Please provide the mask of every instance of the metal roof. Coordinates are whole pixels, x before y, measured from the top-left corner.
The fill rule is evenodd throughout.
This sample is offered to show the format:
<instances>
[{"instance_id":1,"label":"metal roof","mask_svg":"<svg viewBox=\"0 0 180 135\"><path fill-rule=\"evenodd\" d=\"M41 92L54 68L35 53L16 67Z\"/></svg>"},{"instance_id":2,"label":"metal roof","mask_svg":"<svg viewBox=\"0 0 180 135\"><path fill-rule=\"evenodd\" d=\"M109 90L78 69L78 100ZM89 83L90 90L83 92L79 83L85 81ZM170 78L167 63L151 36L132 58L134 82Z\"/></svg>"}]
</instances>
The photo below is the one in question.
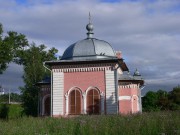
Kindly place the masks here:
<instances>
[{"instance_id":1,"label":"metal roof","mask_svg":"<svg viewBox=\"0 0 180 135\"><path fill-rule=\"evenodd\" d=\"M43 80L37 83L36 84L36 85L49 84L51 83L51 77L45 76L47 77L43 78Z\"/></svg>"},{"instance_id":2,"label":"metal roof","mask_svg":"<svg viewBox=\"0 0 180 135\"><path fill-rule=\"evenodd\" d=\"M107 42L103 40L98 40L100 39L93 38L93 24L91 23L90 14L89 17L89 24L87 24L86 28L88 32L87 33L87 38L79 41L69 46L65 51L61 59L62 60L75 60L79 61L84 60L89 60L89 59L93 60L98 59L102 59L116 57L115 53L111 45Z\"/></svg>"},{"instance_id":3,"label":"metal roof","mask_svg":"<svg viewBox=\"0 0 180 135\"><path fill-rule=\"evenodd\" d=\"M133 76L128 73L127 74L125 73L121 74L118 74L118 80L134 80Z\"/></svg>"},{"instance_id":4,"label":"metal roof","mask_svg":"<svg viewBox=\"0 0 180 135\"><path fill-rule=\"evenodd\" d=\"M133 74L133 76L128 72L129 73L125 72L122 74L118 74L118 80L122 82L130 82L128 81L133 82L137 82L141 84L142 86L144 84L144 80L142 76L141 75L137 76L134 76Z\"/></svg>"},{"instance_id":5,"label":"metal roof","mask_svg":"<svg viewBox=\"0 0 180 135\"><path fill-rule=\"evenodd\" d=\"M115 52L112 47L109 43L103 40L98 40L100 39L93 38L93 24L91 23L90 14L89 17L89 24L87 24L86 28L88 32L87 33L87 38L79 41L71 45L64 51L63 55L60 60L56 61L47 61L44 63L50 66L55 65L63 65L78 64L97 63L101 63L114 62L119 63L123 71L128 71L128 68L122 58L117 58L115 54Z\"/></svg>"},{"instance_id":6,"label":"metal roof","mask_svg":"<svg viewBox=\"0 0 180 135\"><path fill-rule=\"evenodd\" d=\"M122 74L118 74L118 79L121 80L143 80L143 77L141 75L137 76L132 75L134 76L132 76L129 72L125 72Z\"/></svg>"},{"instance_id":7,"label":"metal roof","mask_svg":"<svg viewBox=\"0 0 180 135\"><path fill-rule=\"evenodd\" d=\"M94 38L89 38L82 40L75 43L69 46L65 51L61 59L62 60L79 60L96 59L101 59L113 57L116 57L114 51L112 47L108 42Z\"/></svg>"}]
</instances>

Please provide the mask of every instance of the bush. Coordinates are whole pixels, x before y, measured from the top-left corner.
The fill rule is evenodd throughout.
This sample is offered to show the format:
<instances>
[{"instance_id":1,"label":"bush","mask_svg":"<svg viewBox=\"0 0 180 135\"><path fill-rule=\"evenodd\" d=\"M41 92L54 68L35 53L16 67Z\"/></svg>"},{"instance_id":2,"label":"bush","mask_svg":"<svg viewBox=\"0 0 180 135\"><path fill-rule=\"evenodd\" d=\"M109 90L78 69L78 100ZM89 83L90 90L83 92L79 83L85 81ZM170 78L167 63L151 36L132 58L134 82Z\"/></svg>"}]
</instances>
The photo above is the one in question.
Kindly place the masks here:
<instances>
[{"instance_id":1,"label":"bush","mask_svg":"<svg viewBox=\"0 0 180 135\"><path fill-rule=\"evenodd\" d=\"M145 96L142 99L142 103L143 111L147 111L148 112L153 111L172 110L170 111L180 110L180 88L179 86L174 88L173 89L173 90L169 92L163 91L164 90L159 90L156 92L151 91L147 92Z\"/></svg>"},{"instance_id":2,"label":"bush","mask_svg":"<svg viewBox=\"0 0 180 135\"><path fill-rule=\"evenodd\" d=\"M0 118L4 119L8 119L9 107L7 104L2 104L0 107Z\"/></svg>"},{"instance_id":3,"label":"bush","mask_svg":"<svg viewBox=\"0 0 180 135\"><path fill-rule=\"evenodd\" d=\"M18 118L22 116L22 108L20 104L0 104L0 118L3 119L11 119Z\"/></svg>"}]
</instances>

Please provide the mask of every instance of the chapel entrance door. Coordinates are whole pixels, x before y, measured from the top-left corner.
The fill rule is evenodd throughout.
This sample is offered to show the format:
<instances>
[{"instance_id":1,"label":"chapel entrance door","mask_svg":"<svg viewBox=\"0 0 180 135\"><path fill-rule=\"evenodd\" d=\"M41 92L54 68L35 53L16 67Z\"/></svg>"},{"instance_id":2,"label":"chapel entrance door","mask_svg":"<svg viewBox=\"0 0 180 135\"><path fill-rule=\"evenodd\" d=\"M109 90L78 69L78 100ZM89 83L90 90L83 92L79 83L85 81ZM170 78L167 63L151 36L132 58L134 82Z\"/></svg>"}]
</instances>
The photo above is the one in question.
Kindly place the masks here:
<instances>
[{"instance_id":1,"label":"chapel entrance door","mask_svg":"<svg viewBox=\"0 0 180 135\"><path fill-rule=\"evenodd\" d=\"M77 115L81 114L81 95L79 91L77 90L73 90L70 92L69 99L69 114L73 115Z\"/></svg>"},{"instance_id":2,"label":"chapel entrance door","mask_svg":"<svg viewBox=\"0 0 180 135\"><path fill-rule=\"evenodd\" d=\"M100 96L97 90L96 89L92 89L88 91L87 96L87 113L90 114L99 114L100 112Z\"/></svg>"},{"instance_id":3,"label":"chapel entrance door","mask_svg":"<svg viewBox=\"0 0 180 135\"><path fill-rule=\"evenodd\" d=\"M44 110L44 115L46 116L50 116L50 96L46 98L44 104L45 109Z\"/></svg>"},{"instance_id":4,"label":"chapel entrance door","mask_svg":"<svg viewBox=\"0 0 180 135\"><path fill-rule=\"evenodd\" d=\"M132 99L132 113L137 113L138 111L138 97L137 96L133 96Z\"/></svg>"}]
</instances>

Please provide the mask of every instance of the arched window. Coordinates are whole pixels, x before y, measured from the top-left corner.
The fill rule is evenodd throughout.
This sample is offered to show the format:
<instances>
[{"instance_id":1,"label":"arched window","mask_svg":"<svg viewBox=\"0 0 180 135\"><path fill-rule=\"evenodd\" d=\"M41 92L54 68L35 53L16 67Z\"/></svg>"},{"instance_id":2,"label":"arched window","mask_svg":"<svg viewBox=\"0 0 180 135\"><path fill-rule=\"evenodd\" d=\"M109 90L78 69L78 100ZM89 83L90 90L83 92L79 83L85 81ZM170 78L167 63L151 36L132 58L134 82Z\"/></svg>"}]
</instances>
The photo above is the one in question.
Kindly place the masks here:
<instances>
[{"instance_id":1,"label":"arched window","mask_svg":"<svg viewBox=\"0 0 180 135\"><path fill-rule=\"evenodd\" d=\"M88 91L87 94L87 113L90 114L99 114L100 112L100 97L99 93L96 89L92 89Z\"/></svg>"},{"instance_id":2,"label":"arched window","mask_svg":"<svg viewBox=\"0 0 180 135\"><path fill-rule=\"evenodd\" d=\"M69 114L74 115L82 114L81 113L81 94L79 90L72 90L69 95Z\"/></svg>"}]
</instances>

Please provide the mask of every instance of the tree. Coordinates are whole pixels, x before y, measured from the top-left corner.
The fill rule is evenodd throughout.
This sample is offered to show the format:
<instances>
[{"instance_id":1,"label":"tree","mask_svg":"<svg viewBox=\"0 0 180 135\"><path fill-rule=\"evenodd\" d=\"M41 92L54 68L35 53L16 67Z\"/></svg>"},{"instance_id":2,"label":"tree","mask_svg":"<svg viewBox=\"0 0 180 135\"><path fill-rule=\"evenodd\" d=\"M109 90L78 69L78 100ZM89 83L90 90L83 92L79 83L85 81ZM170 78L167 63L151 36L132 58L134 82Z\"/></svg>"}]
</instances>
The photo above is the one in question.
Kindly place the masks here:
<instances>
[{"instance_id":1,"label":"tree","mask_svg":"<svg viewBox=\"0 0 180 135\"><path fill-rule=\"evenodd\" d=\"M168 92L162 90L158 90L156 93L158 98L157 105L160 110L168 110L169 108L168 109L169 101L168 96Z\"/></svg>"},{"instance_id":2,"label":"tree","mask_svg":"<svg viewBox=\"0 0 180 135\"><path fill-rule=\"evenodd\" d=\"M57 49L53 48L50 49L46 51L46 45L42 45L36 46L34 42L30 45L29 46L28 41L25 36L25 35L15 32L11 31L7 32L7 36L3 37L3 28L1 23L0 25L0 74L2 74L6 69L11 61L16 62L14 63L23 65L24 71L23 79L25 84L25 86L20 88L22 93L22 98L24 110L24 112L28 115L36 116L37 115L38 93L38 87L36 87L36 83L40 81L46 76L50 74L51 73L45 71L43 66L43 62L56 59L55 55L58 51Z\"/></svg>"},{"instance_id":3,"label":"tree","mask_svg":"<svg viewBox=\"0 0 180 135\"><path fill-rule=\"evenodd\" d=\"M24 52L19 53L18 59L16 59L16 62L22 64L24 69L24 72L23 79L25 83L25 86L20 88L22 92L22 98L24 110L24 112L28 115L36 116L37 115L38 99L38 92L39 90L37 86L36 87L37 82L41 81L43 78L49 74L48 71L45 70L43 66L43 62L56 59L55 54L58 52L57 49L53 48L49 49L51 50L46 51L46 46L44 45L36 46L35 43L32 43L27 50L22 51Z\"/></svg>"},{"instance_id":4,"label":"tree","mask_svg":"<svg viewBox=\"0 0 180 135\"><path fill-rule=\"evenodd\" d=\"M142 102L143 110L145 111L149 111L166 110L180 110L180 87L178 86L179 87L174 87L172 91L168 92L161 90L156 91L158 92L153 92L151 91L147 92L145 96L143 97Z\"/></svg>"},{"instance_id":5,"label":"tree","mask_svg":"<svg viewBox=\"0 0 180 135\"><path fill-rule=\"evenodd\" d=\"M1 23L0 24L0 74L1 74L7 69L8 65L12 60L13 62L13 59L17 57L17 53L20 53L18 52L24 50L25 47L28 46L28 41L25 36L26 35L20 34L16 32L11 31L7 32L7 37L6 35L3 39L3 27Z\"/></svg>"},{"instance_id":6,"label":"tree","mask_svg":"<svg viewBox=\"0 0 180 135\"><path fill-rule=\"evenodd\" d=\"M174 87L172 91L169 92L169 99L170 101L169 106L170 110L180 110L180 87L178 86L176 87Z\"/></svg>"},{"instance_id":7,"label":"tree","mask_svg":"<svg viewBox=\"0 0 180 135\"><path fill-rule=\"evenodd\" d=\"M159 110L158 105L157 107L158 97L156 93L157 92L150 91L148 92L147 92L145 96L144 96L142 100L142 104L144 111L152 111Z\"/></svg>"},{"instance_id":8,"label":"tree","mask_svg":"<svg viewBox=\"0 0 180 135\"><path fill-rule=\"evenodd\" d=\"M10 97L11 102L22 102L21 95L20 95L16 93L12 93L11 92ZM0 103L8 103L9 101L9 94L3 94L5 95L0 95Z\"/></svg>"}]
</instances>

